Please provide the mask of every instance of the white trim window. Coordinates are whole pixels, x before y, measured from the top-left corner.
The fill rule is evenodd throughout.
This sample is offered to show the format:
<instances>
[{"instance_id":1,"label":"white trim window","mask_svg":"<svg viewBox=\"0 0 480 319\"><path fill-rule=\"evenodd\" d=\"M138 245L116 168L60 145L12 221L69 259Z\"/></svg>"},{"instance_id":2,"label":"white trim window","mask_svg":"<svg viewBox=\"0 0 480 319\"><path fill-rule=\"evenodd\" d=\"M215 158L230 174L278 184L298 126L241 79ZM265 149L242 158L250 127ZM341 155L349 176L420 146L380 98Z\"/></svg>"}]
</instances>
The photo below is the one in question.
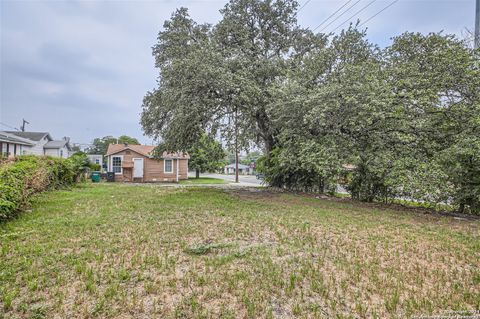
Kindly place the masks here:
<instances>
[{"instance_id":1,"label":"white trim window","mask_svg":"<svg viewBox=\"0 0 480 319\"><path fill-rule=\"evenodd\" d=\"M164 159L164 173L173 173L173 160L171 159Z\"/></svg>"},{"instance_id":2,"label":"white trim window","mask_svg":"<svg viewBox=\"0 0 480 319\"><path fill-rule=\"evenodd\" d=\"M123 172L122 164L123 158L123 156L112 156L112 160L111 164L112 172L114 172L116 174L122 174Z\"/></svg>"}]
</instances>

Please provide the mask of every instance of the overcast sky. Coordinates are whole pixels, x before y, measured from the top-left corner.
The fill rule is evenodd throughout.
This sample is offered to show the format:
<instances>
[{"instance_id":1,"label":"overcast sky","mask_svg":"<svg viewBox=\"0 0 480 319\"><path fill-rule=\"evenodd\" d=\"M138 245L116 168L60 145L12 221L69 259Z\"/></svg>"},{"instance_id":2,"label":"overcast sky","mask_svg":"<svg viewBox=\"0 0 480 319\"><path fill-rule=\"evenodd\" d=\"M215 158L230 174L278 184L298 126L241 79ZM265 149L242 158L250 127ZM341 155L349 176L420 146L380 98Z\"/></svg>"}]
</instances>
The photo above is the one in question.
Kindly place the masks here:
<instances>
[{"instance_id":1,"label":"overcast sky","mask_svg":"<svg viewBox=\"0 0 480 319\"><path fill-rule=\"evenodd\" d=\"M165 0L147 1L19 1L0 0L0 130L11 130L6 125L19 127L23 117L31 123L26 128L31 131L48 131L56 138L69 135L75 143L90 143L94 137L128 135L136 137L143 143L150 143L151 139L143 136L139 120L143 95L156 86L157 71L154 66L151 48L163 23L176 8L183 6L188 8L193 19L198 22L214 23L220 19L219 9L225 5L226 1L207 0L181 1ZM466 28L473 30L475 0L400 0L367 23L369 39L382 46L389 45L391 37L406 31L454 33L463 38L467 37ZM310 0L298 15L299 25L313 29L348 0ZM359 18L364 21L388 5L393 0L377 0L351 21ZM324 32L330 32L372 0L361 0L358 4L327 28ZM300 0L300 6L308 0Z\"/></svg>"}]
</instances>

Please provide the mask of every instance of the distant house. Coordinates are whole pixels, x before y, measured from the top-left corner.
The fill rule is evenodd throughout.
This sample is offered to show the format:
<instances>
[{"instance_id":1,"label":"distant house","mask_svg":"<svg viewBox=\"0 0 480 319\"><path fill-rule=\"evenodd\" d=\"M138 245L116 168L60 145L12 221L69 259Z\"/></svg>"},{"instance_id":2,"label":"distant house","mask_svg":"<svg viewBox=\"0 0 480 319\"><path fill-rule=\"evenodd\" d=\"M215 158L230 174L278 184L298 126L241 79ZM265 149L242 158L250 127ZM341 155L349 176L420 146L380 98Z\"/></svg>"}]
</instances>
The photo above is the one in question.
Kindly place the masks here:
<instances>
[{"instance_id":1,"label":"distant house","mask_svg":"<svg viewBox=\"0 0 480 319\"><path fill-rule=\"evenodd\" d=\"M168 152L164 152L160 158L154 158L152 152L156 146L140 145L118 144L110 144L107 149L106 158L108 172L115 172L115 181L126 182L177 182L180 180L188 179L188 163L189 155L185 153Z\"/></svg>"},{"instance_id":2,"label":"distant house","mask_svg":"<svg viewBox=\"0 0 480 319\"><path fill-rule=\"evenodd\" d=\"M242 164L239 163L238 166L239 174L244 175L248 175L253 174L253 170L250 166ZM229 164L224 167L224 170L225 174L235 174L236 165L234 164Z\"/></svg>"},{"instance_id":3,"label":"distant house","mask_svg":"<svg viewBox=\"0 0 480 319\"><path fill-rule=\"evenodd\" d=\"M88 159L90 163L95 164L97 164L101 166L99 167L103 167L103 155L99 154L87 154Z\"/></svg>"},{"instance_id":4,"label":"distant house","mask_svg":"<svg viewBox=\"0 0 480 319\"><path fill-rule=\"evenodd\" d=\"M71 155L72 147L71 149L69 138L65 137L60 140L54 140L48 132L34 132L12 131L2 131L1 133L6 134L29 141L31 145L25 145L22 149L20 153L17 153L17 155L26 155L30 154L37 155L45 155L57 157L67 158Z\"/></svg>"},{"instance_id":5,"label":"distant house","mask_svg":"<svg viewBox=\"0 0 480 319\"><path fill-rule=\"evenodd\" d=\"M67 158L71 155L72 149L69 143L69 137L65 137L61 140L55 140L47 142L44 146L44 154L50 156L65 158Z\"/></svg>"},{"instance_id":6,"label":"distant house","mask_svg":"<svg viewBox=\"0 0 480 319\"><path fill-rule=\"evenodd\" d=\"M0 131L0 156L8 157L12 157L24 154L26 149L34 146L34 142L27 139L22 138L6 132Z\"/></svg>"}]
</instances>

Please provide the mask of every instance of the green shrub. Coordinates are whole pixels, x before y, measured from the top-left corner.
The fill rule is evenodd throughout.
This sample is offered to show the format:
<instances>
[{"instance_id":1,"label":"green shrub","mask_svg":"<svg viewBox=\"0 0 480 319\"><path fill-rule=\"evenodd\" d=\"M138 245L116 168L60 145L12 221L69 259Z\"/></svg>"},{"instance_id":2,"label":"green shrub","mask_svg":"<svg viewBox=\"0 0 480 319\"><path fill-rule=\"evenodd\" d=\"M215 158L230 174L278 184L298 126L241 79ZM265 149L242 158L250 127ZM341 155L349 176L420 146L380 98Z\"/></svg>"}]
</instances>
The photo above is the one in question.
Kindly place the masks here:
<instances>
[{"instance_id":1,"label":"green shrub","mask_svg":"<svg viewBox=\"0 0 480 319\"><path fill-rule=\"evenodd\" d=\"M92 171L100 171L101 169L101 165L99 164L94 163L90 163L89 166Z\"/></svg>"},{"instance_id":2,"label":"green shrub","mask_svg":"<svg viewBox=\"0 0 480 319\"><path fill-rule=\"evenodd\" d=\"M60 188L74 184L82 174L83 167L78 159L74 157L68 159L64 159L48 157L39 157L30 155L28 156L21 156L12 160L4 161L0 162L0 221L6 220L16 216L29 202L31 195L50 189Z\"/></svg>"}]
</instances>

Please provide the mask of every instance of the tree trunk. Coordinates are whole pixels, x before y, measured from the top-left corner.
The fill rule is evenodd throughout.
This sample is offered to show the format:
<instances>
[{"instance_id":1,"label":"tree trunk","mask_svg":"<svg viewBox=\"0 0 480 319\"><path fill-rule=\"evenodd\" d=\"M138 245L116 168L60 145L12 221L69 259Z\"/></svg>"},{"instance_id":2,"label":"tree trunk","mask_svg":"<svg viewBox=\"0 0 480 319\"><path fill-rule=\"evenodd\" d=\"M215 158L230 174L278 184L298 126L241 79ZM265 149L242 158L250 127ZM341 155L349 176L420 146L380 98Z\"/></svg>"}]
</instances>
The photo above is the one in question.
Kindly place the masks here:
<instances>
[{"instance_id":1,"label":"tree trunk","mask_svg":"<svg viewBox=\"0 0 480 319\"><path fill-rule=\"evenodd\" d=\"M463 214L465 211L465 203L463 202L461 203L460 203L458 211L458 213Z\"/></svg>"},{"instance_id":2,"label":"tree trunk","mask_svg":"<svg viewBox=\"0 0 480 319\"><path fill-rule=\"evenodd\" d=\"M238 162L239 158L238 153L238 124L237 120L238 114L238 109L236 106L235 111L235 182L238 183L239 181Z\"/></svg>"},{"instance_id":3,"label":"tree trunk","mask_svg":"<svg viewBox=\"0 0 480 319\"><path fill-rule=\"evenodd\" d=\"M264 142L266 156L268 157L270 152L272 151L275 145L275 140L273 134L272 136L271 128L272 130L271 124L267 115L265 111L263 110L257 110L256 114L255 115L256 120L259 131L261 132L260 135Z\"/></svg>"},{"instance_id":4,"label":"tree trunk","mask_svg":"<svg viewBox=\"0 0 480 319\"><path fill-rule=\"evenodd\" d=\"M195 178L198 179L200 176L200 170L198 169L196 169L196 174Z\"/></svg>"}]
</instances>

